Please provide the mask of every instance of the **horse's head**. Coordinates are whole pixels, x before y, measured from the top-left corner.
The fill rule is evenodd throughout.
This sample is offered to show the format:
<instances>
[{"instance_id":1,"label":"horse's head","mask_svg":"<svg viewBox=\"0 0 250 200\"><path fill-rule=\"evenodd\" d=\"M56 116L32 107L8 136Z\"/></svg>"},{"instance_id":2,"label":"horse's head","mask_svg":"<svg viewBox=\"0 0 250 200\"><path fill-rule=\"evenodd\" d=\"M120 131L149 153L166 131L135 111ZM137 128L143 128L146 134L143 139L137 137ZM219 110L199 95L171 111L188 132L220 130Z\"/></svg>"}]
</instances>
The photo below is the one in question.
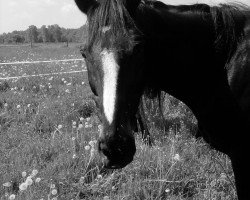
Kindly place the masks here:
<instances>
[{"instance_id":1,"label":"horse's head","mask_svg":"<svg viewBox=\"0 0 250 200\"><path fill-rule=\"evenodd\" d=\"M133 18L136 14L136 9L139 5L140 0L102 0L98 1L94 0L75 0L76 4L83 13L87 14L88 22L88 41L86 46L82 51L83 57L85 57L88 71L89 84L93 92L96 96L97 101L101 114L101 119L103 126L103 130L100 134L99 143L99 149L106 157L106 167L113 168L122 168L132 161L136 150L134 138L131 128L131 121L136 113L141 95L143 91L143 63L142 59L143 50L138 31Z\"/></svg>"}]
</instances>

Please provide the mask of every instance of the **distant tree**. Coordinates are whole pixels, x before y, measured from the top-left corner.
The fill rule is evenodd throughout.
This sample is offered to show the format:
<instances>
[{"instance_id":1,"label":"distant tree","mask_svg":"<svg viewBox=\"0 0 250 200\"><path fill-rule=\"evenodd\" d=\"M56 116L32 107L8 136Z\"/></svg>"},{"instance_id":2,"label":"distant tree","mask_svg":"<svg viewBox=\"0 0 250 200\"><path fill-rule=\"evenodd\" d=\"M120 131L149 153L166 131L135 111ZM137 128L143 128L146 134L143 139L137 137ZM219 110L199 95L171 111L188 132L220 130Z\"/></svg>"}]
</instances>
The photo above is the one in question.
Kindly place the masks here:
<instances>
[{"instance_id":1,"label":"distant tree","mask_svg":"<svg viewBox=\"0 0 250 200\"><path fill-rule=\"evenodd\" d=\"M50 40L49 36L50 38L49 32L46 26L44 25L43 25L40 30L41 38L42 36L42 40L45 44L45 42L49 42Z\"/></svg>"},{"instance_id":2,"label":"distant tree","mask_svg":"<svg viewBox=\"0 0 250 200\"><path fill-rule=\"evenodd\" d=\"M62 38L62 31L59 25L55 24L56 25L52 25L48 26L48 30L50 35L50 42L61 42Z\"/></svg>"},{"instance_id":3,"label":"distant tree","mask_svg":"<svg viewBox=\"0 0 250 200\"><path fill-rule=\"evenodd\" d=\"M22 36L18 34L13 34L12 39L12 41L16 43L16 44L19 43L23 43L25 40L26 39Z\"/></svg>"},{"instance_id":4,"label":"distant tree","mask_svg":"<svg viewBox=\"0 0 250 200\"><path fill-rule=\"evenodd\" d=\"M27 31L27 38L28 40L31 44L32 47L32 43L39 41L38 40L38 31L36 26L32 25L30 26L29 27Z\"/></svg>"}]
</instances>

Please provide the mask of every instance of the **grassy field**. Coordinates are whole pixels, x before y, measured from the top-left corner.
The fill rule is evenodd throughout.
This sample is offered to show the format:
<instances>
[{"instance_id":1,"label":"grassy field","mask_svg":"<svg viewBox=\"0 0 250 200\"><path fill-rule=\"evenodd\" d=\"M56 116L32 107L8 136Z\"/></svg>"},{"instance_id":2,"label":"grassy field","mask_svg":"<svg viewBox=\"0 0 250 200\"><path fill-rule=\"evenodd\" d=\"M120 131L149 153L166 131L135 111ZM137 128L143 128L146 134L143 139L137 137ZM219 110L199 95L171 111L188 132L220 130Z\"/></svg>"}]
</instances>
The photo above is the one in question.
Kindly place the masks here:
<instances>
[{"instance_id":1,"label":"grassy field","mask_svg":"<svg viewBox=\"0 0 250 200\"><path fill-rule=\"evenodd\" d=\"M230 161L226 156L213 150L201 140L196 140L188 124L192 117L186 112L187 108L181 103L168 96L165 101L166 109L164 115L168 121L178 124L164 130L157 125L157 120L151 120L150 131L153 136L154 144L151 148L142 143L140 134L136 135L137 151L134 161L122 170L107 170L102 168L102 158L96 150L96 141L100 127L100 123L97 117L95 107L88 84L86 72L68 73L59 74L63 72L81 71L85 69L84 61L71 61L69 62L55 62L51 63L0 65L0 78L4 78L12 76L27 76L23 78L6 80L0 80L0 200L10 199L27 200L64 200L79 199L132 200L157 199L182 200L186 199L217 200L228 200L237 199L234 187L234 179ZM0 62L11 62L66 59L81 58L79 51L79 44L73 44L66 47L62 44L55 45L37 45L33 48L26 46L9 47L0 45ZM147 113L148 118L155 119L154 111L152 107ZM39 76L26 77L30 75L37 75Z\"/></svg>"}]
</instances>

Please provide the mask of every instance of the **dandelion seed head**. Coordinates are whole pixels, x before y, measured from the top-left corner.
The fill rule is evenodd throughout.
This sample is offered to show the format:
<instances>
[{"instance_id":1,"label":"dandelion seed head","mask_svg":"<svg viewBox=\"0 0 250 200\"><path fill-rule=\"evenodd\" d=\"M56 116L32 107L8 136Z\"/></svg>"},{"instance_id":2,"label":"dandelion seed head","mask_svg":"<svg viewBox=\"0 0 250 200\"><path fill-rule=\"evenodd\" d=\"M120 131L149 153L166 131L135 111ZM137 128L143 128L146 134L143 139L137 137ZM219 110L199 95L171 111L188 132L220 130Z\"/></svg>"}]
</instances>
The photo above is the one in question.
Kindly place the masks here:
<instances>
[{"instance_id":1,"label":"dandelion seed head","mask_svg":"<svg viewBox=\"0 0 250 200\"><path fill-rule=\"evenodd\" d=\"M42 180L41 179L39 176L38 178L36 178L35 182L38 183Z\"/></svg>"},{"instance_id":2,"label":"dandelion seed head","mask_svg":"<svg viewBox=\"0 0 250 200\"><path fill-rule=\"evenodd\" d=\"M34 169L33 171L32 169L32 172L31 176L33 177L37 175L38 174L38 170Z\"/></svg>"},{"instance_id":3,"label":"dandelion seed head","mask_svg":"<svg viewBox=\"0 0 250 200\"><path fill-rule=\"evenodd\" d=\"M9 196L9 200L14 200L16 196L14 195L16 194L12 194Z\"/></svg>"},{"instance_id":4,"label":"dandelion seed head","mask_svg":"<svg viewBox=\"0 0 250 200\"><path fill-rule=\"evenodd\" d=\"M11 183L9 182L7 182L2 185L5 187L10 187L11 185Z\"/></svg>"},{"instance_id":5,"label":"dandelion seed head","mask_svg":"<svg viewBox=\"0 0 250 200\"><path fill-rule=\"evenodd\" d=\"M164 191L167 193L171 192L170 191L170 189L168 188Z\"/></svg>"},{"instance_id":6,"label":"dandelion seed head","mask_svg":"<svg viewBox=\"0 0 250 200\"><path fill-rule=\"evenodd\" d=\"M180 157L179 154L174 154L176 155L172 158L176 161L180 161Z\"/></svg>"},{"instance_id":7,"label":"dandelion seed head","mask_svg":"<svg viewBox=\"0 0 250 200\"><path fill-rule=\"evenodd\" d=\"M22 183L19 187L20 191L22 191L26 190L28 186L26 182Z\"/></svg>"},{"instance_id":8,"label":"dandelion seed head","mask_svg":"<svg viewBox=\"0 0 250 200\"><path fill-rule=\"evenodd\" d=\"M26 183L28 186L32 185L33 181L31 177L29 177L26 179Z\"/></svg>"},{"instance_id":9,"label":"dandelion seed head","mask_svg":"<svg viewBox=\"0 0 250 200\"><path fill-rule=\"evenodd\" d=\"M85 147L86 152L87 151L90 150L91 147L88 145L86 146Z\"/></svg>"},{"instance_id":10,"label":"dandelion seed head","mask_svg":"<svg viewBox=\"0 0 250 200\"><path fill-rule=\"evenodd\" d=\"M25 178L27 174L24 170L22 173L22 177Z\"/></svg>"},{"instance_id":11,"label":"dandelion seed head","mask_svg":"<svg viewBox=\"0 0 250 200\"><path fill-rule=\"evenodd\" d=\"M57 190L55 189L54 188L51 192L52 195L56 195L57 194Z\"/></svg>"}]
</instances>

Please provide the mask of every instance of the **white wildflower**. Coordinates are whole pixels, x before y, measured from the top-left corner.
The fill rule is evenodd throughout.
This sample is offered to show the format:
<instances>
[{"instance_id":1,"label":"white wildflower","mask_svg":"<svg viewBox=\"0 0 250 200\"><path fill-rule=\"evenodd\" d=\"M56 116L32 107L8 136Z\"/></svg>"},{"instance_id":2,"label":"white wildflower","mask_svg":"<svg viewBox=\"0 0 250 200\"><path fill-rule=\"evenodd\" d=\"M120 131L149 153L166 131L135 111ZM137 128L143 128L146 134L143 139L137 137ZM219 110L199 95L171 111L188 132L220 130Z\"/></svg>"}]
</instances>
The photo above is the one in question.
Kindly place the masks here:
<instances>
[{"instance_id":1,"label":"white wildflower","mask_svg":"<svg viewBox=\"0 0 250 200\"><path fill-rule=\"evenodd\" d=\"M85 147L86 152L87 151L90 150L91 147L88 145L86 146Z\"/></svg>"},{"instance_id":2,"label":"white wildflower","mask_svg":"<svg viewBox=\"0 0 250 200\"><path fill-rule=\"evenodd\" d=\"M27 174L24 170L22 173L22 177L25 178Z\"/></svg>"},{"instance_id":3,"label":"white wildflower","mask_svg":"<svg viewBox=\"0 0 250 200\"><path fill-rule=\"evenodd\" d=\"M11 185L11 183L9 182L7 182L2 185L5 187L10 187Z\"/></svg>"},{"instance_id":4,"label":"white wildflower","mask_svg":"<svg viewBox=\"0 0 250 200\"><path fill-rule=\"evenodd\" d=\"M31 177L29 175L26 180L26 184L29 186L32 185L33 181Z\"/></svg>"},{"instance_id":5,"label":"white wildflower","mask_svg":"<svg viewBox=\"0 0 250 200\"><path fill-rule=\"evenodd\" d=\"M58 125L58 129L62 129L63 126L62 125Z\"/></svg>"},{"instance_id":6,"label":"white wildflower","mask_svg":"<svg viewBox=\"0 0 250 200\"><path fill-rule=\"evenodd\" d=\"M42 180L41 179L39 176L38 178L36 178L35 182L38 183Z\"/></svg>"},{"instance_id":7,"label":"white wildflower","mask_svg":"<svg viewBox=\"0 0 250 200\"><path fill-rule=\"evenodd\" d=\"M22 191L26 190L28 186L26 182L22 183L19 187L20 191Z\"/></svg>"},{"instance_id":8,"label":"white wildflower","mask_svg":"<svg viewBox=\"0 0 250 200\"><path fill-rule=\"evenodd\" d=\"M12 194L9 196L9 200L14 200L16 196L14 195L16 194Z\"/></svg>"},{"instance_id":9,"label":"white wildflower","mask_svg":"<svg viewBox=\"0 0 250 200\"><path fill-rule=\"evenodd\" d=\"M31 176L33 177L37 175L38 174L38 170L34 169L32 172Z\"/></svg>"},{"instance_id":10,"label":"white wildflower","mask_svg":"<svg viewBox=\"0 0 250 200\"><path fill-rule=\"evenodd\" d=\"M57 190L55 189L54 188L51 192L52 195L56 195L57 194Z\"/></svg>"},{"instance_id":11,"label":"white wildflower","mask_svg":"<svg viewBox=\"0 0 250 200\"><path fill-rule=\"evenodd\" d=\"M175 154L175 157L174 155L173 160L178 161L180 161L180 157L179 154Z\"/></svg>"}]
</instances>

